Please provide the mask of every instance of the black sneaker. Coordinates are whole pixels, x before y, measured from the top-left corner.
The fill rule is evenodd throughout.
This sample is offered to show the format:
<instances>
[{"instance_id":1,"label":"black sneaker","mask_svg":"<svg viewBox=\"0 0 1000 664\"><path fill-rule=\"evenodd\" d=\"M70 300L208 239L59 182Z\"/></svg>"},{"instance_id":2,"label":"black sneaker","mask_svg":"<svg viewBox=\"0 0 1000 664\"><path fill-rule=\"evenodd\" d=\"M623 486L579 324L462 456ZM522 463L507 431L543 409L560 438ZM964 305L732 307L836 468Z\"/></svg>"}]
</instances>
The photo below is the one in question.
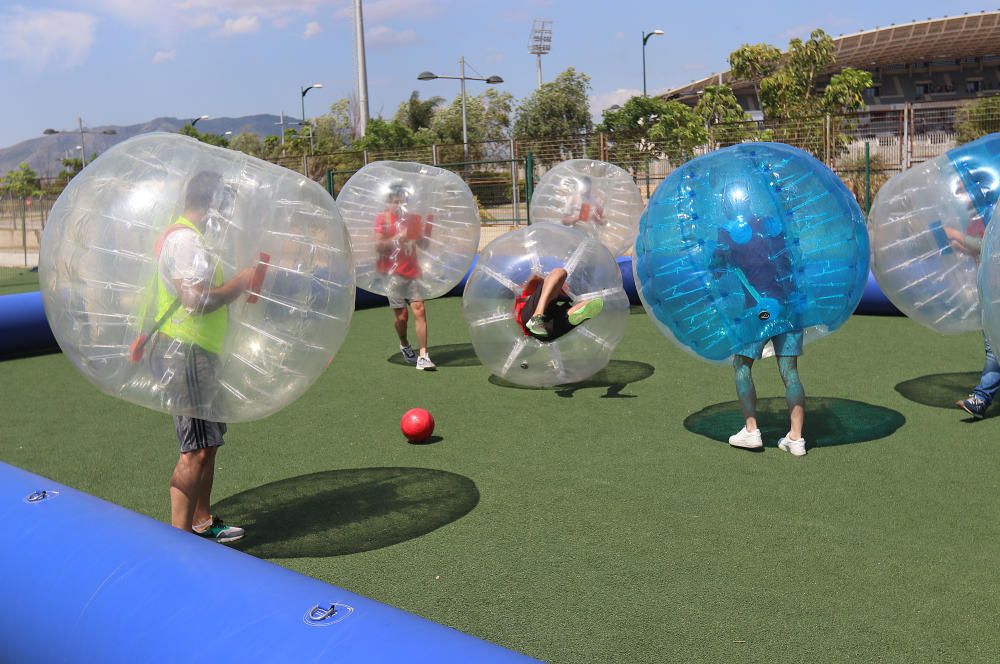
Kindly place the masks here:
<instances>
[{"instance_id":1,"label":"black sneaker","mask_svg":"<svg viewBox=\"0 0 1000 664\"><path fill-rule=\"evenodd\" d=\"M956 402L956 405L971 415L976 419L982 419L990 404L982 397L976 394L971 394L964 400Z\"/></svg>"}]
</instances>

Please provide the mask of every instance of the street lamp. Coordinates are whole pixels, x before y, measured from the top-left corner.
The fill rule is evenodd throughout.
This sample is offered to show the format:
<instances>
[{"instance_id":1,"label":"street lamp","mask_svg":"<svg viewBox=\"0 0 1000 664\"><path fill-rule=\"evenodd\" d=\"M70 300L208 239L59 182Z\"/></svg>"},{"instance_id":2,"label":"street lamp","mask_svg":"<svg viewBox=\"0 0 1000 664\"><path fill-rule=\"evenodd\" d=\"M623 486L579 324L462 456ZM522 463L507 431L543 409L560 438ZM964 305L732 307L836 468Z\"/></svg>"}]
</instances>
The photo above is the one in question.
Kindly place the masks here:
<instances>
[{"instance_id":1,"label":"street lamp","mask_svg":"<svg viewBox=\"0 0 1000 664\"><path fill-rule=\"evenodd\" d=\"M78 118L78 131L80 135L80 145L82 160L82 166L86 167L87 163L86 158L86 151L85 147L84 134L88 133L93 134L116 135L117 131L113 129L106 129L95 131L88 129L85 130L82 122L82 118ZM47 128L43 131L43 135L51 135L68 132Z\"/></svg>"},{"instance_id":2,"label":"street lamp","mask_svg":"<svg viewBox=\"0 0 1000 664\"><path fill-rule=\"evenodd\" d=\"M301 125L306 125L304 103L304 99L306 95L311 89L324 87L322 83L315 83L309 86L300 88L301 92L301 110L302 114ZM311 155L313 152L313 135L311 125L309 125L310 153Z\"/></svg>"},{"instance_id":3,"label":"street lamp","mask_svg":"<svg viewBox=\"0 0 1000 664\"><path fill-rule=\"evenodd\" d=\"M489 84L499 84L504 82L500 76L495 75L485 78L465 76L465 64L464 55L459 59L460 67L460 75L456 76L438 75L428 71L421 72L418 76L418 80L425 81L437 79L452 79L461 81L461 99L462 117L463 149L464 161L469 161L468 146L466 102L466 94L465 81L470 80L483 81Z\"/></svg>"},{"instance_id":4,"label":"street lamp","mask_svg":"<svg viewBox=\"0 0 1000 664\"><path fill-rule=\"evenodd\" d=\"M198 121L205 119L209 119L210 116L206 115L201 115L191 121L190 125L193 129L194 128Z\"/></svg>"},{"instance_id":5,"label":"street lamp","mask_svg":"<svg viewBox=\"0 0 1000 664\"><path fill-rule=\"evenodd\" d=\"M647 97L646 74L646 69L645 48L648 41L652 36L662 35L665 33L661 30L657 29L647 33L643 32L642 37L642 56L643 78L643 96Z\"/></svg>"}]
</instances>

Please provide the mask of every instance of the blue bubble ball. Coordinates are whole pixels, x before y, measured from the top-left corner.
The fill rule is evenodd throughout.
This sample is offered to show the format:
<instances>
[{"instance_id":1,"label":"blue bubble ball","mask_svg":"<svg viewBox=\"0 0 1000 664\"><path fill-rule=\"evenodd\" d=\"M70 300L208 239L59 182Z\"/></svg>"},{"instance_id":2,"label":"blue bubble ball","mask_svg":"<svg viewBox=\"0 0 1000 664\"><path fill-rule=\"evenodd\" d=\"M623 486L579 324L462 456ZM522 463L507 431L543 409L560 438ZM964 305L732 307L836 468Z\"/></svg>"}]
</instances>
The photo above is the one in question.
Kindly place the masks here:
<instances>
[{"instance_id":1,"label":"blue bubble ball","mask_svg":"<svg viewBox=\"0 0 1000 664\"><path fill-rule=\"evenodd\" d=\"M687 162L668 176L655 191L640 221L633 266L638 292L646 310L663 333L694 354L711 361L723 361L750 345L790 331L805 331L807 342L829 333L845 322L859 302L868 276L869 246L864 216L852 194L835 174L807 152L779 143L748 143L722 149Z\"/></svg>"}]
</instances>

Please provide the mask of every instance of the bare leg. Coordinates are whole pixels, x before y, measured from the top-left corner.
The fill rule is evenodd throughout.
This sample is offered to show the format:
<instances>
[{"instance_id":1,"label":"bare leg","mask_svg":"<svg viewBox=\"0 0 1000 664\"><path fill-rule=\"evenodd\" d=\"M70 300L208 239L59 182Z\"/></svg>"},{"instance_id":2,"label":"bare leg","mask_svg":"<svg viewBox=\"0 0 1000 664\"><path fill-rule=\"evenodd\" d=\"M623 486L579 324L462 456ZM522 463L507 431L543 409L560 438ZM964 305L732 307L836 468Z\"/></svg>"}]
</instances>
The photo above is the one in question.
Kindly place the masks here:
<instances>
[{"instance_id":1,"label":"bare leg","mask_svg":"<svg viewBox=\"0 0 1000 664\"><path fill-rule=\"evenodd\" d=\"M214 463L214 448L210 458L208 449L202 449L180 454L170 481L171 513L171 522L173 526L186 531L191 529L196 507L202 494L201 482L205 471L205 465L211 459Z\"/></svg>"},{"instance_id":2,"label":"bare leg","mask_svg":"<svg viewBox=\"0 0 1000 664\"><path fill-rule=\"evenodd\" d=\"M790 426L789 437L794 440L801 440L804 421L804 389L800 381L797 369L797 357L791 356L779 356L777 360L780 374L786 388L786 399L789 410L790 420Z\"/></svg>"},{"instance_id":3,"label":"bare leg","mask_svg":"<svg viewBox=\"0 0 1000 664\"><path fill-rule=\"evenodd\" d=\"M549 305L558 295L562 290L568 276L566 270L562 268L554 269L545 277L537 306L533 315L543 315L545 310Z\"/></svg>"},{"instance_id":4,"label":"bare leg","mask_svg":"<svg viewBox=\"0 0 1000 664\"><path fill-rule=\"evenodd\" d=\"M420 355L427 355L428 330L425 306L423 300L414 300L409 303L415 317L415 329L418 340Z\"/></svg>"},{"instance_id":5,"label":"bare leg","mask_svg":"<svg viewBox=\"0 0 1000 664\"><path fill-rule=\"evenodd\" d=\"M405 306L401 308L393 308L394 318L394 326L402 346L409 346L407 335L408 323L408 311Z\"/></svg>"},{"instance_id":6,"label":"bare leg","mask_svg":"<svg viewBox=\"0 0 1000 664\"><path fill-rule=\"evenodd\" d=\"M737 394L746 422L746 431L757 431L757 422L755 418L757 397L751 371L754 360L737 354L734 358L735 381Z\"/></svg>"},{"instance_id":7,"label":"bare leg","mask_svg":"<svg viewBox=\"0 0 1000 664\"><path fill-rule=\"evenodd\" d=\"M193 524L201 524L211 519L211 495L214 479L214 473L215 461L218 447L214 446L205 449L206 460L202 472L199 484L199 493L193 516Z\"/></svg>"}]
</instances>

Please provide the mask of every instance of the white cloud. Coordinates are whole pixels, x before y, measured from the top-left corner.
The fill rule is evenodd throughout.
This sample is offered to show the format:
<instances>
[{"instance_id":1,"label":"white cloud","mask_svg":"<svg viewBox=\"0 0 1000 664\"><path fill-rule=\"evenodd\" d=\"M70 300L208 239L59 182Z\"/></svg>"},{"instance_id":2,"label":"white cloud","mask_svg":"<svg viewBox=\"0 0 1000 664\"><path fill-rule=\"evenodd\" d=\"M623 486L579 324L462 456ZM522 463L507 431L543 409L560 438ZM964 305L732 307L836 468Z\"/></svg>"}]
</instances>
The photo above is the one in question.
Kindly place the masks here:
<instances>
[{"instance_id":1,"label":"white cloud","mask_svg":"<svg viewBox=\"0 0 1000 664\"><path fill-rule=\"evenodd\" d=\"M158 64L164 62L171 61L175 60L176 56L176 50L170 50L168 51L157 51L154 55L152 59L152 64Z\"/></svg>"},{"instance_id":2,"label":"white cloud","mask_svg":"<svg viewBox=\"0 0 1000 664\"><path fill-rule=\"evenodd\" d=\"M366 45L375 48L391 48L402 45L413 43L416 39L416 35L415 31L411 29L399 31L384 25L376 25L366 29L365 41Z\"/></svg>"},{"instance_id":3,"label":"white cloud","mask_svg":"<svg viewBox=\"0 0 1000 664\"><path fill-rule=\"evenodd\" d=\"M641 89L624 88L620 88L610 92L595 94L590 97L590 106L591 114L599 117L603 111L611 106L624 104L628 99L642 94Z\"/></svg>"},{"instance_id":4,"label":"white cloud","mask_svg":"<svg viewBox=\"0 0 1000 664\"><path fill-rule=\"evenodd\" d=\"M365 21L378 22L406 17L424 18L431 15L436 14L442 2L430 0L374 0L363 3L363 16ZM354 13L353 2L337 10L336 17L353 19Z\"/></svg>"},{"instance_id":5,"label":"white cloud","mask_svg":"<svg viewBox=\"0 0 1000 664\"><path fill-rule=\"evenodd\" d=\"M84 62L94 42L94 29L98 18L87 13L47 9L33 10L16 7L0 14L0 60L20 61L33 70L39 71L51 65L69 68L77 66Z\"/></svg>"},{"instance_id":6,"label":"white cloud","mask_svg":"<svg viewBox=\"0 0 1000 664\"><path fill-rule=\"evenodd\" d=\"M221 34L225 36L232 36L242 34L249 34L258 32L260 29L260 21L258 16L241 16L235 19L226 19L221 30Z\"/></svg>"},{"instance_id":7,"label":"white cloud","mask_svg":"<svg viewBox=\"0 0 1000 664\"><path fill-rule=\"evenodd\" d=\"M308 39L318 35L321 31L321 27L319 23L315 21L310 21L305 27L303 38Z\"/></svg>"}]
</instances>

